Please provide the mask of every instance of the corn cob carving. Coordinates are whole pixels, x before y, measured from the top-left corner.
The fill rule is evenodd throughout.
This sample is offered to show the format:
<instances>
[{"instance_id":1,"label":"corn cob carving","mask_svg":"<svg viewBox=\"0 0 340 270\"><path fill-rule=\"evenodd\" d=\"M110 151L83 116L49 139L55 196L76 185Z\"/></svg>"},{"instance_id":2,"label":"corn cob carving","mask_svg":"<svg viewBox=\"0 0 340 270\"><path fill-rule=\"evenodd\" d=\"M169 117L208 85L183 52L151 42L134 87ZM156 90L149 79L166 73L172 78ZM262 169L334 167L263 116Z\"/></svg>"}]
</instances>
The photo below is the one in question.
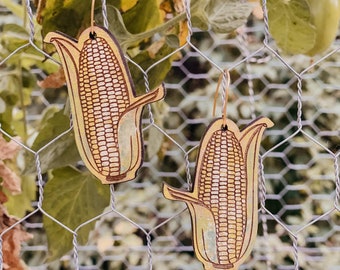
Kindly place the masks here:
<instances>
[{"instance_id":1,"label":"corn cob carving","mask_svg":"<svg viewBox=\"0 0 340 270\"><path fill-rule=\"evenodd\" d=\"M258 156L261 137L266 127L274 125L268 118L259 118L240 132L235 123L230 120L226 119L226 127L223 129L223 119L217 119L209 126L201 142L196 168L195 182L192 192L187 192L175 189L165 184L163 190L164 195L167 199L185 201L190 211L192 221L193 241L196 257L204 264L205 270L224 269L237 269L250 253L257 231L258 184L257 179Z\"/></svg>"},{"instance_id":2,"label":"corn cob carving","mask_svg":"<svg viewBox=\"0 0 340 270\"><path fill-rule=\"evenodd\" d=\"M141 96L136 96L132 80L123 54L114 37L104 29L95 26L85 30L80 36L78 41L59 33L52 32L46 36L45 41L54 44L60 57L67 83L73 118L75 137L79 152L87 168L104 183L116 183L130 180L136 177L136 173L142 162L141 116L143 105L159 100L164 97L165 91L162 85L150 92Z\"/></svg>"}]
</instances>

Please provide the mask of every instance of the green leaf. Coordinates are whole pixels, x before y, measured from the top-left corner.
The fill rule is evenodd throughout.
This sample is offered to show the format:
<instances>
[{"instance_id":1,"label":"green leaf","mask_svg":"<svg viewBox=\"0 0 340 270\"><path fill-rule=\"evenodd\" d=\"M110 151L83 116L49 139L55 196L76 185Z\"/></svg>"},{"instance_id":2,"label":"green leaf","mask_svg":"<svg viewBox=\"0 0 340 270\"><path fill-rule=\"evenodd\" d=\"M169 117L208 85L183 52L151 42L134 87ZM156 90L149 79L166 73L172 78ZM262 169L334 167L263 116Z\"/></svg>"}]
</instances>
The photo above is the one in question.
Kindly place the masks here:
<instances>
[{"instance_id":1,"label":"green leaf","mask_svg":"<svg viewBox=\"0 0 340 270\"><path fill-rule=\"evenodd\" d=\"M192 11L192 22L193 26L197 27L203 30L206 30L210 28L215 32L220 33L226 33L230 32L234 30L238 27L245 23L248 17L252 11L252 5L248 3L237 0L212 0L214 1L206 0L200 0L193 2L191 7Z\"/></svg>"},{"instance_id":2,"label":"green leaf","mask_svg":"<svg viewBox=\"0 0 340 270\"><path fill-rule=\"evenodd\" d=\"M41 17L42 21L43 37L48 33L52 31L61 31L69 36L76 37L81 27L85 17L89 17L91 6L91 1L76 0L72 1L54 0L49 0L45 1L45 5L44 9L40 11L39 17ZM90 19L88 19L88 23L90 23Z\"/></svg>"},{"instance_id":3,"label":"green leaf","mask_svg":"<svg viewBox=\"0 0 340 270\"><path fill-rule=\"evenodd\" d=\"M1 43L4 48L6 48L6 52L2 52L5 53L12 52L19 47L28 43L29 39L29 35L26 30L22 27L16 24L5 24L3 27L1 35Z\"/></svg>"},{"instance_id":4,"label":"green leaf","mask_svg":"<svg viewBox=\"0 0 340 270\"><path fill-rule=\"evenodd\" d=\"M0 114L4 113L6 110L6 104L4 100L0 97Z\"/></svg>"},{"instance_id":5,"label":"green leaf","mask_svg":"<svg viewBox=\"0 0 340 270\"><path fill-rule=\"evenodd\" d=\"M150 5L150 1L144 0L138 2L134 7L122 15L116 7L108 6L108 13L109 29L117 39L124 51L131 46L135 46L142 41L156 34L166 34L166 31L177 25L181 21L185 20L185 14L182 13L162 24L158 8L154 0ZM245 23L252 10L252 5L248 3L242 3L237 0L228 0L230 1L220 0L211 1L205 0L198 0L191 5L192 18L194 26L203 29L212 28L214 31L223 33L233 31L238 27ZM170 36L167 41L171 47L178 47L178 39Z\"/></svg>"},{"instance_id":6,"label":"green leaf","mask_svg":"<svg viewBox=\"0 0 340 270\"><path fill-rule=\"evenodd\" d=\"M39 11L38 17L41 18L43 37L48 33L54 31L60 31L72 37L75 37L79 34L80 30L90 26L91 1L77 0L40 0L44 1L45 7ZM117 0L108 0L107 3L109 5L117 5ZM95 8L99 8L101 5L101 1L96 1Z\"/></svg>"},{"instance_id":7,"label":"green leaf","mask_svg":"<svg viewBox=\"0 0 340 270\"><path fill-rule=\"evenodd\" d=\"M109 205L110 195L109 190L109 186L100 184L102 183L88 172L83 173L71 167L66 167L58 169L52 171L52 177L47 183L44 189L44 194L43 209L49 214L70 229L74 230L83 223L101 214L105 208ZM72 244L73 234L46 216L44 216L43 221L44 227L46 231L49 251L49 262L59 258L72 249ZM81 228L77 233L77 240L82 245L86 244L89 233L94 227L96 223L92 222Z\"/></svg>"},{"instance_id":8,"label":"green leaf","mask_svg":"<svg viewBox=\"0 0 340 270\"><path fill-rule=\"evenodd\" d=\"M158 64L156 68L152 68L148 73L148 79L150 86L151 90L157 87L161 84L171 68L171 64L174 56L165 59ZM150 67L153 63L157 62L165 56L171 53L174 49L170 47L165 43L157 53L154 58L151 58L148 51L143 51L133 58L133 61L137 63L145 70ZM145 93L145 81L143 76L139 69L133 64L129 63L129 68L132 75L133 80L135 84L136 92L138 95L144 93Z\"/></svg>"},{"instance_id":9,"label":"green leaf","mask_svg":"<svg viewBox=\"0 0 340 270\"><path fill-rule=\"evenodd\" d=\"M158 154L159 150L160 150L164 140L164 134L163 134L158 130L155 128L150 128L148 134L148 139L149 143L147 149L147 153L150 158Z\"/></svg>"},{"instance_id":10,"label":"green leaf","mask_svg":"<svg viewBox=\"0 0 340 270\"><path fill-rule=\"evenodd\" d=\"M128 42L128 44L131 40L132 38L134 41L134 35L133 35L127 30L120 12L116 7L112 6L107 6L108 13L109 29L112 34L113 34L120 44L123 50L125 51L128 46L127 44L127 46L126 47L124 43Z\"/></svg>"},{"instance_id":11,"label":"green leaf","mask_svg":"<svg viewBox=\"0 0 340 270\"><path fill-rule=\"evenodd\" d=\"M135 34L144 32L157 26L162 23L159 10L159 1L155 0L139 0L135 6L127 11L128 12L123 13L123 17L126 27L130 33Z\"/></svg>"},{"instance_id":12,"label":"green leaf","mask_svg":"<svg viewBox=\"0 0 340 270\"><path fill-rule=\"evenodd\" d=\"M6 192L7 198L8 196L8 200L5 204L10 215L16 216L16 217L20 218L24 217L27 213L28 211L32 211L33 210L32 205L32 200L33 202L36 198L36 185L35 176L30 175L28 176L22 176L21 179L22 182L21 185L22 192L20 194L16 195L12 195L8 192Z\"/></svg>"},{"instance_id":13,"label":"green leaf","mask_svg":"<svg viewBox=\"0 0 340 270\"><path fill-rule=\"evenodd\" d=\"M39 150L40 148L44 146L57 136L68 129L69 129L70 125L70 121L69 116L65 116L63 109L55 111L57 109L54 107L50 107L45 113L44 117L43 115L44 122L41 123L41 126L40 131L33 144L31 148L35 151ZM52 110L52 115L51 113Z\"/></svg>"},{"instance_id":14,"label":"green leaf","mask_svg":"<svg viewBox=\"0 0 340 270\"><path fill-rule=\"evenodd\" d=\"M166 31L175 26L181 21L185 19L185 14L183 13L169 20L165 23L157 25L154 25L153 29L147 30L149 25L145 25L137 31L139 31L143 28L145 28L145 31L134 34L130 33L128 29L129 26L125 24L124 20L120 12L116 7L108 5L107 9L108 11L108 15L109 29L112 34L116 37L124 53L128 48L137 46L141 42L146 39L150 38L156 34L162 34L166 33ZM99 24L103 24L102 23L101 13L98 13L98 18ZM127 23L136 24L136 21L132 20L125 22ZM132 27L133 32L137 30ZM151 27L154 24L150 24Z\"/></svg>"},{"instance_id":15,"label":"green leaf","mask_svg":"<svg viewBox=\"0 0 340 270\"><path fill-rule=\"evenodd\" d=\"M59 66L52 61L45 61L45 56L41 52L37 51L33 46L27 46L22 49L11 57L6 61L6 66L12 66L19 67L19 63L22 69L30 70L32 66L38 67L45 71L50 72L48 73L55 71ZM12 52L23 45L27 45L29 41L29 35L27 31L24 27L14 24L5 24L0 34L0 41L2 48L0 51L0 57L5 58ZM35 43L38 47L42 47L40 33L38 30L36 36L40 37L35 39ZM33 74L30 75L34 78Z\"/></svg>"},{"instance_id":16,"label":"green leaf","mask_svg":"<svg viewBox=\"0 0 340 270\"><path fill-rule=\"evenodd\" d=\"M149 31L141 32L134 34L130 33L119 10L113 6L108 6L107 8L108 12L109 30L115 37L118 41L124 53L129 47L136 46L142 41L151 37L155 34L164 30L163 26L153 28Z\"/></svg>"},{"instance_id":17,"label":"green leaf","mask_svg":"<svg viewBox=\"0 0 340 270\"><path fill-rule=\"evenodd\" d=\"M25 10L24 5L21 5L14 2L16 1L8 0L0 0L0 5L4 6L8 9L16 16L23 20L24 20L25 12Z\"/></svg>"},{"instance_id":18,"label":"green leaf","mask_svg":"<svg viewBox=\"0 0 340 270\"><path fill-rule=\"evenodd\" d=\"M5 105L4 111L0 115L0 122L2 129L3 129L12 135L16 135L13 123L13 109L19 100L18 89L21 89L21 86L17 76L14 73L13 75L5 74L4 75L0 73L0 98L4 101Z\"/></svg>"},{"instance_id":19,"label":"green leaf","mask_svg":"<svg viewBox=\"0 0 340 270\"><path fill-rule=\"evenodd\" d=\"M166 43L172 48L178 48L180 45L180 41L178 36L174 34L170 34L166 36Z\"/></svg>"},{"instance_id":20,"label":"green leaf","mask_svg":"<svg viewBox=\"0 0 340 270\"><path fill-rule=\"evenodd\" d=\"M268 0L267 2L269 25L269 29L272 36L275 39L277 46L287 53L295 54L299 54L307 52L314 47L316 40L316 30L314 26L311 22L311 13L309 5L306 0L292 0L288 1L284 0Z\"/></svg>"},{"instance_id":21,"label":"green leaf","mask_svg":"<svg viewBox=\"0 0 340 270\"><path fill-rule=\"evenodd\" d=\"M50 169L58 168L75 163L81 159L78 152L75 142L73 129L42 150L39 154L41 165L41 169L43 173ZM37 151L56 138L57 136L70 128L70 122L69 117L64 114L63 110L60 110L52 114L49 118L45 116L45 124L44 122L32 146L32 150ZM26 153L25 158L25 168L23 174L32 173L36 171L35 166L31 165L35 163L35 157L30 153ZM56 110L52 106L49 110ZM51 114L47 110L46 115Z\"/></svg>"}]
</instances>

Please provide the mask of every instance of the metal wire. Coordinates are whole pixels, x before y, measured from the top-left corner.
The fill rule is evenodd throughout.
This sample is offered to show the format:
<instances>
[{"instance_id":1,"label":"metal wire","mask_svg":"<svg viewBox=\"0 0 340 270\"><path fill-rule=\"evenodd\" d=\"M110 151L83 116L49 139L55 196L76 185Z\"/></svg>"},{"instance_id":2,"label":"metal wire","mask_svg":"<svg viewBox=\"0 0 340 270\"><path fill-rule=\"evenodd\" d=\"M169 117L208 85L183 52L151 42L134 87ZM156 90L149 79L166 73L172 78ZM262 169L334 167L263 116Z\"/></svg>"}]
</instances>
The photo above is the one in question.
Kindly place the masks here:
<instances>
[{"instance_id":1,"label":"metal wire","mask_svg":"<svg viewBox=\"0 0 340 270\"><path fill-rule=\"evenodd\" d=\"M184 56L173 64L173 70L177 70L180 75L165 84L170 95L184 96L185 101L166 99L178 127L163 126L156 122L152 106L148 105L143 132L146 138L153 128L164 138L166 150L159 154L178 164L176 171L170 172L158 165L155 157L148 157L142 169L149 170L151 180L140 181L144 174L137 175L137 180L130 184L131 189L137 193L141 189L148 195L149 189L157 188L157 195L146 196L150 202L138 202L129 209L123 207L124 194L128 193L133 201L138 196L119 186L110 185L110 205L103 213L84 222L73 230L52 216L43 207L45 185L41 165L41 155L42 151L73 130L71 122L69 129L58 135L39 150L35 151L9 134L0 126L0 133L7 138L35 157L38 197L34 210L0 233L0 269L4 269L3 260L3 237L17 226L29 223L31 218L39 215L50 219L73 235L72 263L76 269L112 269L104 264L121 262L121 269L201 269L200 265L189 268L170 266L170 262L176 262L182 255L191 264L196 261L191 243L187 240L191 232L189 216L184 204L169 203L174 207L169 210L160 193L162 180L174 181L188 191L192 190L194 178L192 170L201 135L211 116L208 108L212 108L212 94L219 74L223 74L222 89L226 87L227 81L224 75L226 69L231 75L231 86L229 98L225 96L225 90L220 92L222 105L228 101L228 117L248 123L259 115L277 117L278 125L287 118L289 122L282 128L267 131L265 139L269 149L263 149L259 161L259 217L261 229L252 257L241 269L315 269L323 269L322 263L328 259L327 254L340 250L340 244L333 240L340 231L337 219L340 214L340 150L330 146L328 141L322 138L322 125L317 123L317 113L312 114L308 111L311 103L321 115L323 110L317 106L317 100L312 100L304 90L314 80L318 80L317 75L311 79L310 74L321 67L323 63L331 63L340 48L334 49L313 62L304 61L303 67L281 55L271 40L268 21L267 0L262 0L263 26L260 30L244 27L239 29L234 43L226 45L225 38L209 31L200 31L193 27L189 0L183 2L188 30L187 43L144 69L126 55L127 60L138 68L143 76L146 93L150 90L149 72L170 57L180 52ZM96 262L89 262L82 254L78 239L79 230L90 223L108 219L112 227L121 221L132 226L132 231L142 239L141 247L126 247L122 256L117 255L117 251L110 249L99 253L96 241L83 248L95 254ZM28 20L29 42L16 49L0 61L0 66L6 65L13 57L30 47L49 59L57 62L36 45L34 38L35 32L34 12L31 7L31 1L26 0ZM261 74L261 68L265 65L278 69L288 77L279 82L271 79L272 74ZM330 180L329 191L318 194L312 192L313 177L325 182ZM217 59L214 51L224 46L228 47L223 53L233 50L240 50L240 57L236 58L229 55L227 60ZM293 158L306 148L312 159L301 163L292 161L291 151L297 151ZM305 194L307 202L318 205L318 201L326 201L332 203L324 209L323 203L319 203L322 210L307 210L301 194ZM272 102L276 94L273 89L277 92L283 91L288 98L267 106L264 102ZM326 163L324 171L312 176L305 171L315 170L314 163ZM248 37L259 32L263 38L254 49ZM197 73L188 63L193 57L198 61L197 66L210 66ZM102 12L104 27L108 28L106 0L102 0ZM205 48L201 39L195 40L195 34L207 34L206 39L212 43ZM143 254L137 263L130 265L129 256L139 252ZM119 248L122 237L114 231L111 236ZM250 114L245 113L249 119L237 119L241 114L245 103ZM289 211L303 212L300 221L296 221ZM281 164L282 170L271 172L272 162ZM42 261L40 265L30 265L32 270L47 269ZM334 107L322 114L340 116ZM325 133L340 136L339 129L333 129ZM190 87L191 82L201 82L193 91ZM333 270L340 268L340 261L335 261ZM273 244L273 240L282 238L281 245ZM290 197L292 193L298 196L296 204ZM156 201L165 207L159 209L152 203ZM202 111L196 116L192 106ZM328 224L322 229L319 224L324 222ZM274 209L274 205L281 205L280 209ZM320 229L329 230L322 235ZM308 263L305 259L306 255L312 261ZM257 89L262 83L264 89ZM169 228L174 230L169 236ZM148 208L143 212L140 208ZM162 267L157 266L164 261ZM298 193L301 188L304 192Z\"/></svg>"}]
</instances>

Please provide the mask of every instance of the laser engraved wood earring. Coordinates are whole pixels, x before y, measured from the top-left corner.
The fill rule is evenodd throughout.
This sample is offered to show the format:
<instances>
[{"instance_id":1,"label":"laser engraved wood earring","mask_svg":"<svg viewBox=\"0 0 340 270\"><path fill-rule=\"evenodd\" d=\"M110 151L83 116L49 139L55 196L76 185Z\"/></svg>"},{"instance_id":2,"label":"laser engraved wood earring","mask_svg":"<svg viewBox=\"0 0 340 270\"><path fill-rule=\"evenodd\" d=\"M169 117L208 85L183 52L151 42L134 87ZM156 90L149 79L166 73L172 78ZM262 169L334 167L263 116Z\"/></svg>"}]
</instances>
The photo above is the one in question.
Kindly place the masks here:
<instances>
[{"instance_id":1,"label":"laser engraved wood earring","mask_svg":"<svg viewBox=\"0 0 340 270\"><path fill-rule=\"evenodd\" d=\"M141 114L144 105L162 99L166 93L163 85L152 91L140 96L136 96L132 79L122 51L116 39L105 29L94 25L94 0L92 2L91 27L83 31L77 40L57 32L48 33L44 41L54 44L60 57L65 74L71 106L76 142L80 155L87 168L105 184L122 182L134 179L138 170L142 163L142 153L143 145L141 133Z\"/></svg>"},{"instance_id":2,"label":"laser engraved wood earring","mask_svg":"<svg viewBox=\"0 0 340 270\"><path fill-rule=\"evenodd\" d=\"M184 191L176 189L164 184L163 191L165 198L186 202L191 215L193 235L193 244L196 256L203 263L205 270L222 269L238 269L250 253L257 233L258 219L257 215L258 209L258 156L262 134L267 127L274 125L268 118L258 118L247 126L241 131L234 122L226 117L226 107L230 80L229 73L226 72L228 78L223 109L223 116L213 121L207 129L200 143L199 151L196 166L194 186L192 191ZM215 95L214 111L220 83L222 79L221 74Z\"/></svg>"}]
</instances>

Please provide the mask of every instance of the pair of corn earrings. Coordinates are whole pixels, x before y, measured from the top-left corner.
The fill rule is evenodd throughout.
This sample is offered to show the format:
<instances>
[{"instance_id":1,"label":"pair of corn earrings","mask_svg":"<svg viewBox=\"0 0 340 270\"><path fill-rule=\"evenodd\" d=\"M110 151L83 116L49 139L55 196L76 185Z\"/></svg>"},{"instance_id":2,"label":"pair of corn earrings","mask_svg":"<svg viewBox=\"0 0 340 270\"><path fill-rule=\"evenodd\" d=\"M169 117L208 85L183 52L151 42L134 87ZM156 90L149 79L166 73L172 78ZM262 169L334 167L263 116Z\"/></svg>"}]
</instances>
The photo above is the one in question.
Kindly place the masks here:
<instances>
[{"instance_id":1,"label":"pair of corn earrings","mask_svg":"<svg viewBox=\"0 0 340 270\"><path fill-rule=\"evenodd\" d=\"M141 96L137 96L126 61L117 41L107 30L93 24L93 3L91 27L82 32L77 41L61 33L51 32L45 38L45 42L54 44L60 57L65 74L70 102L77 148L84 163L91 173L101 180L102 184L113 184L134 179L142 163L143 145L141 130L141 117L143 106L162 99L166 94L163 85ZM196 167L194 185L192 191L182 191L164 184L163 192L166 199L182 201L186 203L191 215L193 235L193 244L196 256L203 263L205 270L222 269L237 269L249 255L256 236L257 229L258 185L258 157L261 137L266 127L270 127L274 124L267 118L259 118L240 131L235 123L226 117L226 99L223 108L223 116L213 121L207 129L200 143ZM215 94L215 105L218 92ZM228 75L228 85L230 80Z\"/></svg>"}]
</instances>

